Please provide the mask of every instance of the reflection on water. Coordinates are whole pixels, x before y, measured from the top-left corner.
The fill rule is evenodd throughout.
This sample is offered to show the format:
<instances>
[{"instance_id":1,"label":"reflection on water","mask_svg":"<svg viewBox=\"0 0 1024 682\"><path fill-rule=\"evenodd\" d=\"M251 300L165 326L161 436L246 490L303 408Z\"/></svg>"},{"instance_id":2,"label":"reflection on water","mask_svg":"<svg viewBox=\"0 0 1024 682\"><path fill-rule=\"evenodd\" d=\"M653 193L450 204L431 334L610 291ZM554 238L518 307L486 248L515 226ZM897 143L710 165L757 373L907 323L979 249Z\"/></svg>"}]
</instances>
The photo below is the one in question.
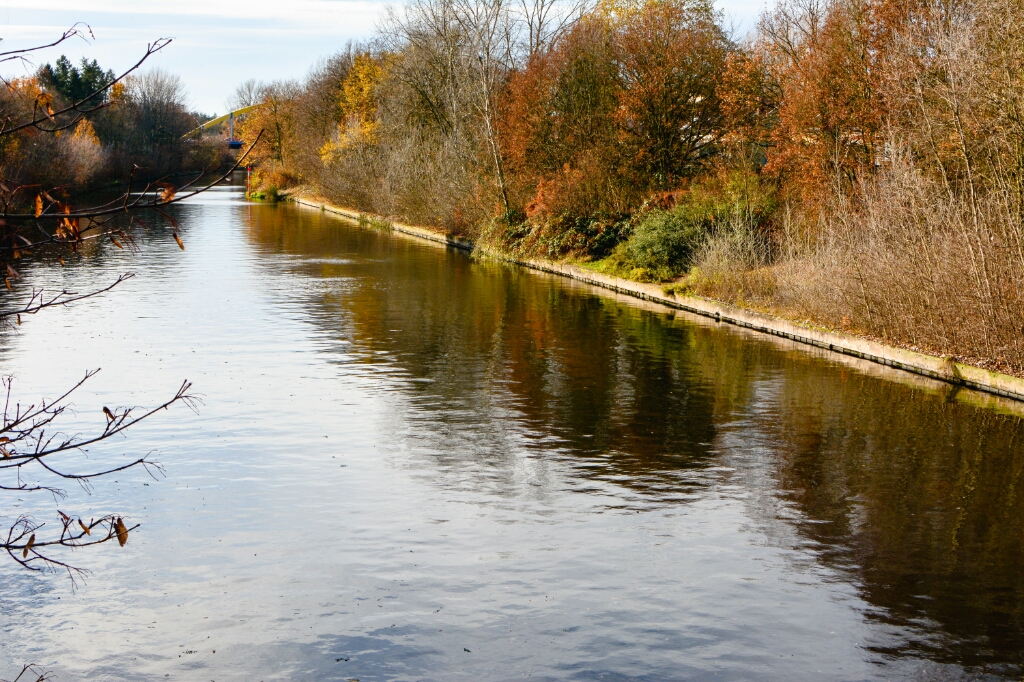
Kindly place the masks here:
<instances>
[{"instance_id":1,"label":"reflection on water","mask_svg":"<svg viewBox=\"0 0 1024 682\"><path fill-rule=\"evenodd\" d=\"M781 491L812 523L801 524L802 532L828 549L823 558L855 575L864 598L878 609L870 616L883 622L924 626L908 643L907 650L939 660L977 665L1022 664L1024 585L1022 544L1024 512L1020 491L1023 469L1020 420L946 401L939 396L909 392L894 384L866 381L855 374L836 382L807 375L786 390L774 429L780 445L778 467Z\"/></svg>"},{"instance_id":2,"label":"reflection on water","mask_svg":"<svg viewBox=\"0 0 1024 682\"><path fill-rule=\"evenodd\" d=\"M358 282L325 293L311 308L311 319L328 332L338 329L337 320L348 318L343 331L368 362L380 362L381 355L400 370L420 428L436 430L446 440L477 424L510 421L525 434L527 448L568 454L584 475L604 477L635 489L670 497L683 491L690 477L685 474L709 465L715 432L713 377L704 376L686 349L694 344L692 327L667 324L662 316L639 315L620 305L505 266L475 262L457 253L448 258L371 233L318 229L307 224L295 225L294 213L278 213L283 222L255 223L253 237L271 240L291 251L286 236L302 238L311 226L319 238L298 248L304 256L358 252L368 255L361 262L310 260L296 270L305 276ZM474 441L458 453L480 465L481 433L474 433ZM489 456L502 458L502 441L494 440ZM420 258L394 258L396 249L409 250ZM261 231L280 230L274 237Z\"/></svg>"},{"instance_id":3,"label":"reflection on water","mask_svg":"<svg viewBox=\"0 0 1024 682\"><path fill-rule=\"evenodd\" d=\"M97 577L75 596L58 580L2 570L3 674L27 659L51 663L64 679L507 679L944 679L1018 677L1024 670L1022 613L1021 418L928 382L615 297L576 284L355 226L321 213L284 206L248 206L229 189L180 209L190 249L182 256L168 239L155 234L133 260L103 251L87 268L38 263L28 279L97 283L133 264L142 274L116 307L89 304L5 336L1 363L50 395L85 365L59 352L68 344L87 344L113 368L96 401L139 387L139 402L188 375L206 396L201 416L173 415L132 435L130 447L161 447L170 476L159 483L128 476L99 490L85 504L126 510L145 524L126 552L81 557Z\"/></svg>"}]
</instances>

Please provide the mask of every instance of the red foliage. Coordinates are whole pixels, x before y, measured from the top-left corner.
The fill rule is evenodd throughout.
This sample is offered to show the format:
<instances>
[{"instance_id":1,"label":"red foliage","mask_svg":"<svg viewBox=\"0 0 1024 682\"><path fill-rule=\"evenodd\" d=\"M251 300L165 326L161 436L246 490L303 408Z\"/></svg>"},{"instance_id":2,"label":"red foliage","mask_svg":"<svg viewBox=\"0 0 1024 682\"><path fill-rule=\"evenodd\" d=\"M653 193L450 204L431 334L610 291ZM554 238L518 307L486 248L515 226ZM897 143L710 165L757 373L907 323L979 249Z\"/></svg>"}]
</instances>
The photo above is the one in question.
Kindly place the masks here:
<instances>
[{"instance_id":1,"label":"red foliage","mask_svg":"<svg viewBox=\"0 0 1024 682\"><path fill-rule=\"evenodd\" d=\"M663 186L672 186L698 170L702 159L714 149L723 131L717 89L730 47L709 2L648 2L626 20L618 35L618 50L623 78L616 118L622 142L628 151L632 168Z\"/></svg>"},{"instance_id":2,"label":"red foliage","mask_svg":"<svg viewBox=\"0 0 1024 682\"><path fill-rule=\"evenodd\" d=\"M881 161L880 140L891 110L886 88L901 53L894 36L921 4L915 0L854 0L829 4L824 12L792 3L779 5L762 20L760 42L750 63L752 69L744 85L760 85L762 101L777 103L776 115L769 120L760 119L760 130L768 129L769 152L767 171L783 178L792 195L813 204L830 191L854 191L859 175L873 170Z\"/></svg>"}]
</instances>

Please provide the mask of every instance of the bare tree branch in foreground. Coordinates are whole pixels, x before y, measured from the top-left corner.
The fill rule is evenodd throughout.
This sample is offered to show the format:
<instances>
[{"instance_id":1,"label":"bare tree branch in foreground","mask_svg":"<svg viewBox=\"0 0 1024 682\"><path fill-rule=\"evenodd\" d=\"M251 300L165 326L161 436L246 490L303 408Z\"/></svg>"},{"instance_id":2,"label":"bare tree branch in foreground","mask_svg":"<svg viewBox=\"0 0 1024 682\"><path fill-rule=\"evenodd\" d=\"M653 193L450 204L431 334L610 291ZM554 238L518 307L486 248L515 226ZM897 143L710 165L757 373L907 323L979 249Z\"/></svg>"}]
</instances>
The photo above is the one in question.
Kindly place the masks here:
<instances>
[{"instance_id":1,"label":"bare tree branch in foreground","mask_svg":"<svg viewBox=\"0 0 1024 682\"><path fill-rule=\"evenodd\" d=\"M51 671L46 671L34 664L30 664L24 666L16 678L10 682L46 682L57 679ZM0 680L0 682L9 682L6 680Z\"/></svg>"},{"instance_id":2,"label":"bare tree branch in foreground","mask_svg":"<svg viewBox=\"0 0 1024 682\"><path fill-rule=\"evenodd\" d=\"M66 492L54 486L26 482L22 473L27 467L38 466L42 473L77 482L88 491L91 479L141 466L154 478L163 471L161 465L146 455L119 466L93 471L70 471L50 460L56 455L78 452L119 434L143 420L179 402L195 410L199 400L189 392L192 383L184 381L172 398L153 408L102 407L105 424L96 432L88 435L70 434L58 430L60 417L69 410L71 396L100 370L89 370L80 381L54 401L25 405L12 402L13 380L9 377L0 381L5 390L3 420L0 430L0 490L24 492L48 491L57 499L66 498ZM76 575L83 575L84 571L56 558L52 551L59 548L75 548L101 544L116 538L121 547L127 542L129 532L139 526L128 527L121 516L109 515L87 521L58 510L60 530L47 535L40 533L46 525L24 515L17 518L9 528L6 538L0 540L0 549L6 551L15 562L31 570L53 569L67 571L73 582Z\"/></svg>"},{"instance_id":3,"label":"bare tree branch in foreground","mask_svg":"<svg viewBox=\"0 0 1024 682\"><path fill-rule=\"evenodd\" d=\"M226 171L208 179L214 168L207 168L177 188L166 177L136 185L136 165L125 192L109 202L82 208L72 206L68 190L0 180L0 265L7 290L22 276L14 267L14 261L44 248L75 254L84 242L107 238L118 248L134 247L133 226L152 227L138 216L145 211L153 213L158 224L170 230L179 248L184 249L177 222L166 209L222 183L244 162L263 133L246 149ZM186 379L172 397L154 408L103 407L103 424L92 434L63 433L60 421L70 411L72 395L100 370L91 370L77 383L54 400L25 405L12 398L12 378L0 379L0 389L5 392L0 438L0 491L11 493L48 492L57 500L66 499L65 491L51 484L26 481L25 474L32 470L44 477L75 481L88 493L93 479L140 466L153 476L163 472L162 466L145 455L120 466L91 471L66 469L69 455L84 454L85 448L112 438L159 411L181 402L195 411L198 401ZM137 524L129 526L121 515L112 514L86 519L57 509L58 523L49 526L25 514L6 522L6 537L0 535L0 547L18 564L30 570L66 571L74 585L87 571L72 565L60 552L116 541L123 547ZM9 115L0 121L0 139L15 134L55 134L77 124L86 114L111 105L107 93L115 85L140 68L145 61L172 41L162 38L148 45L145 54L124 73L80 100L54 111L45 93L32 102L24 102L20 121ZM104 294L135 275L127 272L105 287L83 292L64 290L52 294L34 287L25 301L0 306L0 328L21 325L22 317ZM27 58L27 54L59 44L74 37L84 37L85 24L77 24L51 44L0 53L0 62ZM16 681L47 680L50 674L31 665L23 667Z\"/></svg>"}]
</instances>

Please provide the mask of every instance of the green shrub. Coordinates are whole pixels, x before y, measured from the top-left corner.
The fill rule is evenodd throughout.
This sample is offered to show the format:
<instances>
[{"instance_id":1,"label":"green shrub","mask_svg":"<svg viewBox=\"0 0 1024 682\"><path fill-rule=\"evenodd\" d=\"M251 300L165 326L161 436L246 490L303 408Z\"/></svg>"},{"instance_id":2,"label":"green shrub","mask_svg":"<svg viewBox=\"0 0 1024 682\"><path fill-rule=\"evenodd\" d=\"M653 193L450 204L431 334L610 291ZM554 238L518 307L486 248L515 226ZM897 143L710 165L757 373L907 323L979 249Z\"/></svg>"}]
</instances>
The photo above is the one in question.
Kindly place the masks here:
<instances>
[{"instance_id":1,"label":"green shrub","mask_svg":"<svg viewBox=\"0 0 1024 682\"><path fill-rule=\"evenodd\" d=\"M278 202L281 197L280 193L277 187L272 186L265 189L256 190L249 193L248 198L254 201Z\"/></svg>"},{"instance_id":2,"label":"green shrub","mask_svg":"<svg viewBox=\"0 0 1024 682\"><path fill-rule=\"evenodd\" d=\"M654 210L646 213L635 228L630 239L621 245L624 264L628 264L636 273L631 277L651 281L668 279L688 269L696 252L709 230L706 217L697 215L686 206L678 206L671 210Z\"/></svg>"},{"instance_id":3,"label":"green shrub","mask_svg":"<svg viewBox=\"0 0 1024 682\"><path fill-rule=\"evenodd\" d=\"M693 265L698 252L707 241L722 231L743 223L754 233L766 233L775 207L774 198L758 176L751 172L735 171L723 177L712 178L693 184L688 191L678 193L676 205L668 209L644 207L634 216L632 233L629 239L615 247L602 269L640 281L665 281L687 272Z\"/></svg>"}]
</instances>

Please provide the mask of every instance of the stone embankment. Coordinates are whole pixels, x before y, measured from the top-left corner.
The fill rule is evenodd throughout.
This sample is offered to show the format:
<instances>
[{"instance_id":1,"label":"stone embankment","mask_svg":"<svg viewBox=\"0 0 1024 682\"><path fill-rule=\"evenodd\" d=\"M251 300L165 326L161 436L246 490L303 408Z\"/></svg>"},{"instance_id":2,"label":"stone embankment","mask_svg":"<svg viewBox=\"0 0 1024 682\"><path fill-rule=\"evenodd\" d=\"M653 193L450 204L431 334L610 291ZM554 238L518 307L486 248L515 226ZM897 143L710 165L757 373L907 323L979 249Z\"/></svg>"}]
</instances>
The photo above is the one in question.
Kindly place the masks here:
<instances>
[{"instance_id":1,"label":"stone embankment","mask_svg":"<svg viewBox=\"0 0 1024 682\"><path fill-rule=\"evenodd\" d=\"M481 251L484 255L537 270L562 276L616 292L740 327L901 370L947 383L1018 401L1024 401L1024 379L956 362L949 358L938 357L887 345L859 337L811 327L790 320L698 297L667 294L659 285L636 282L595 272L575 265L544 260L519 260L500 253ZM387 221L394 231L447 246L470 251L477 250L474 242L420 227ZM336 206L315 197L293 196L292 200L297 204L336 214L354 220L377 217Z\"/></svg>"}]
</instances>

